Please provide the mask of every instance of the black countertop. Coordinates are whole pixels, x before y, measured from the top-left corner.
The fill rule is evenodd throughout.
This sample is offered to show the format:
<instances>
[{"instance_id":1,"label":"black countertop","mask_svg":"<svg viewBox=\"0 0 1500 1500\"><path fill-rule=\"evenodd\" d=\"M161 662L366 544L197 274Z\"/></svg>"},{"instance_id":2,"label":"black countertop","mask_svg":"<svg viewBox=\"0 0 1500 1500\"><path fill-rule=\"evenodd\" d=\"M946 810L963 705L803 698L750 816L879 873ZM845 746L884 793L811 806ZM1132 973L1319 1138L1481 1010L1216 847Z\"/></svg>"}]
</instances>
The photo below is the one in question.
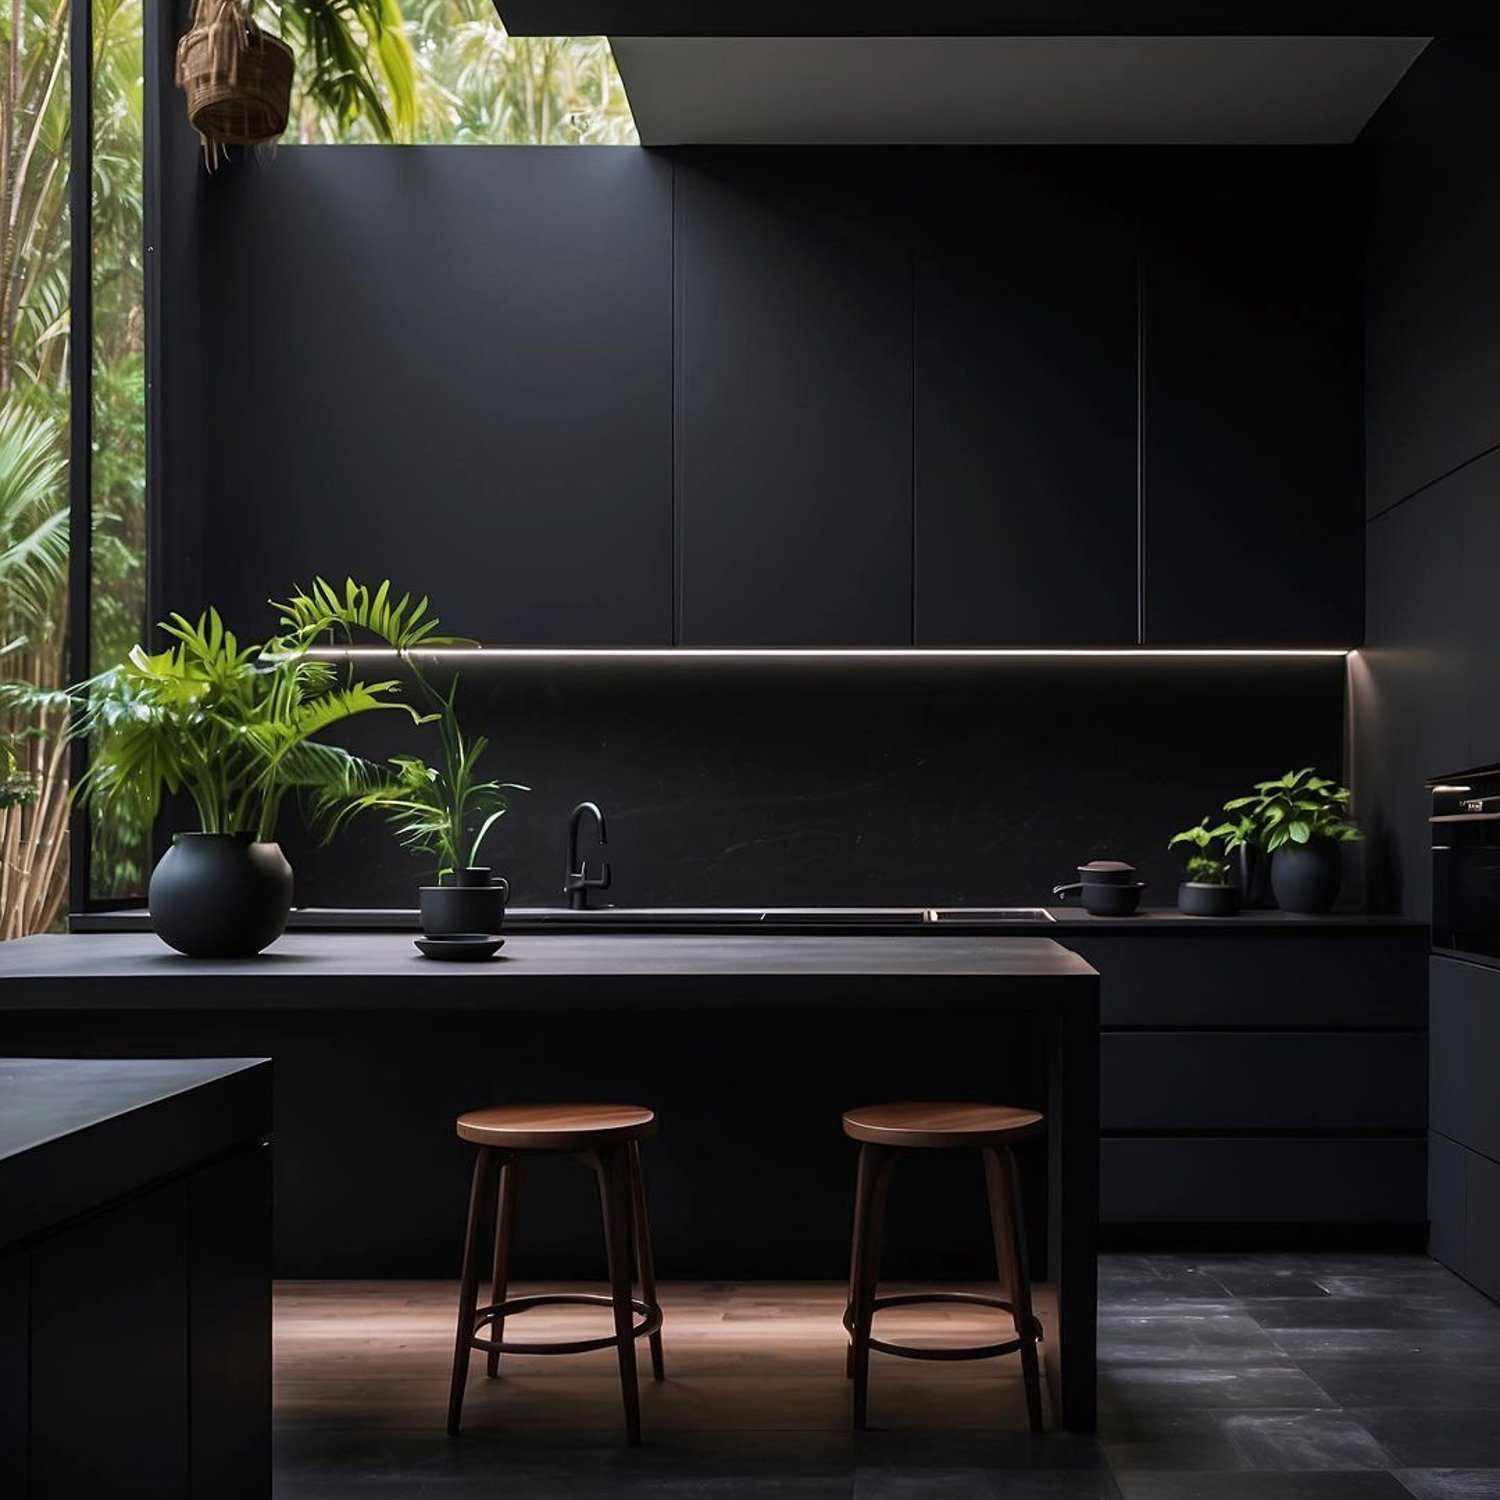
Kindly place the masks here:
<instances>
[{"instance_id":1,"label":"black countertop","mask_svg":"<svg viewBox=\"0 0 1500 1500\"><path fill-rule=\"evenodd\" d=\"M422 959L407 934L288 934L257 958L241 960L184 959L147 934L44 935L0 945L0 1009L232 1008L331 1009L443 1006L654 1004L670 1006L793 1002L812 989L824 1000L870 1003L929 986L964 990L974 1004L990 1003L999 993L1071 978L1092 1001L1098 976L1084 960L1052 940L964 934L937 943L919 935L760 936L686 936L565 934L511 936L498 959L473 965Z\"/></svg>"},{"instance_id":2,"label":"black countertop","mask_svg":"<svg viewBox=\"0 0 1500 1500\"><path fill-rule=\"evenodd\" d=\"M0 1058L0 1245L13 1244L265 1134L270 1128L270 1063L264 1059L108 1060Z\"/></svg>"},{"instance_id":3,"label":"black countertop","mask_svg":"<svg viewBox=\"0 0 1500 1500\"><path fill-rule=\"evenodd\" d=\"M940 920L927 920L923 908L613 908L579 911L558 907L509 907L505 930L516 933L578 933L817 934L914 935L945 938L982 933L1029 937L1102 932L1214 932L1273 931L1278 933L1362 934L1412 930L1427 925L1398 915L1343 913L1306 916L1274 910L1247 910L1228 918L1188 917L1172 907L1148 907L1129 917L1095 917L1075 905L1021 908L1037 916L999 920L985 916L996 908L941 908ZM415 932L419 926L415 909L299 908L291 912L290 932ZM74 915L69 922L77 934L150 932L149 918L143 909Z\"/></svg>"}]
</instances>

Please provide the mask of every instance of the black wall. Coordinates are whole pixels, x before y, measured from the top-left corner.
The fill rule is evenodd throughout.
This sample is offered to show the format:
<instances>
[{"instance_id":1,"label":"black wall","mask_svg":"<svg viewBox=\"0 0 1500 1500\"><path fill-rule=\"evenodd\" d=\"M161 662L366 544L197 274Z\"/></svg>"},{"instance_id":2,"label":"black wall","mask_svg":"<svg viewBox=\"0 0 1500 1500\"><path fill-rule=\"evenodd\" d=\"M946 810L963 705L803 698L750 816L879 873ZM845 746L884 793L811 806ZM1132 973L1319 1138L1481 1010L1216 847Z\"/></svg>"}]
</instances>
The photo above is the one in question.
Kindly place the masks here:
<instances>
[{"instance_id":1,"label":"black wall","mask_svg":"<svg viewBox=\"0 0 1500 1500\"><path fill-rule=\"evenodd\" d=\"M1423 779L1500 761L1500 709L1495 691L1500 599L1491 579L1500 523L1500 179L1493 168L1500 137L1493 92L1500 83L1500 51L1493 44L1436 42L1429 48L1371 125L1374 186L1367 311L1367 644L1353 668L1357 711L1356 763L1363 813L1379 827L1381 896L1384 903L1423 919L1429 910L1428 803Z\"/></svg>"},{"instance_id":2,"label":"black wall","mask_svg":"<svg viewBox=\"0 0 1500 1500\"><path fill-rule=\"evenodd\" d=\"M179 332L195 309L202 380L197 442L177 430L164 452L154 576L162 607L217 605L245 633L268 628L265 600L321 571L430 591L448 627L492 644L1346 644L1360 635L1357 404L1356 238L1364 188L1351 151L683 151L300 147L207 176L171 142L172 224L194 179L191 275L163 274ZM1113 853L1142 865L1154 903L1171 904L1181 867L1164 840L1249 782L1297 764L1343 766L1343 662L1134 660L489 663L470 674L465 706L502 775L532 785L492 849L522 902L557 900L566 809L590 795L610 811L616 900L627 904L1037 901L1081 859ZM304 904L410 905L418 868L373 827L321 852L288 827ZM386 716L362 745L387 754L396 725ZM179 337L168 374L197 369ZM1296 550L1278 537L1313 515Z\"/></svg>"},{"instance_id":3,"label":"black wall","mask_svg":"<svg viewBox=\"0 0 1500 1500\"><path fill-rule=\"evenodd\" d=\"M489 662L467 673L463 712L493 736L493 773L530 786L495 836L489 852L521 902L560 903L565 819L575 800L593 796L609 813L614 902L625 904L1001 904L1039 901L1083 859L1112 855L1139 863L1155 904L1172 905L1182 864L1165 839L1256 778L1296 763L1341 764L1344 663L1340 660L1080 660L619 661ZM302 903L411 906L421 867L373 823L325 849L308 848L295 826L286 830ZM389 753L394 715L369 728L371 749Z\"/></svg>"},{"instance_id":4,"label":"black wall","mask_svg":"<svg viewBox=\"0 0 1500 1500\"><path fill-rule=\"evenodd\" d=\"M1357 785L1362 812L1375 828L1376 899L1421 919L1430 915L1430 864L1425 779L1500 761L1500 697L1496 694L1500 608L1493 567L1500 545L1500 177L1493 167L1500 147L1500 49L1493 44L1434 42L1372 124L1374 219L1368 278L1366 403L1368 483L1367 647L1351 664ZM1439 956L1432 961L1432 1116L1430 1198L1434 1253L1492 1292L1500 1295L1500 1245L1490 1228L1500 1196L1500 1116L1491 1084L1495 1062L1493 1028L1486 1019L1500 1002L1500 971Z\"/></svg>"}]
</instances>

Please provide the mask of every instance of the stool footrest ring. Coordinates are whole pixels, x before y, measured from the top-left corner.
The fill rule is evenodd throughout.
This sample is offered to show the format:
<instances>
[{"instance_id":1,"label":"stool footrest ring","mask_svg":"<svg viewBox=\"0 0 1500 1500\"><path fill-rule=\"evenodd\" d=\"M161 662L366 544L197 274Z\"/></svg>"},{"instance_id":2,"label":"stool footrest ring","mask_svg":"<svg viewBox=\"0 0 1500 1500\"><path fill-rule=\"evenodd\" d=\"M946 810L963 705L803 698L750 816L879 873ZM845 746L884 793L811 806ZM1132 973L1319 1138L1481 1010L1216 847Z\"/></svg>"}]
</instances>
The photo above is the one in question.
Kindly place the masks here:
<instances>
[{"instance_id":1,"label":"stool footrest ring","mask_svg":"<svg viewBox=\"0 0 1500 1500\"><path fill-rule=\"evenodd\" d=\"M582 1293L544 1293L518 1297L477 1308L469 1341L472 1348L508 1354L574 1354L618 1347L620 1339L613 1334L571 1341L527 1342L482 1337L479 1330L492 1325L497 1317L503 1319L545 1306L571 1305L614 1307L609 1295ZM658 1332L663 1324L662 1309L657 1305L633 1298L629 1304L640 1319L626 1336L631 1342Z\"/></svg>"},{"instance_id":2,"label":"stool footrest ring","mask_svg":"<svg viewBox=\"0 0 1500 1500\"><path fill-rule=\"evenodd\" d=\"M872 1351L905 1358L938 1361L958 1361L992 1358L1019 1352L1025 1341L1020 1337L991 1344L953 1347L920 1347L893 1343L871 1337L867 1343ZM888 1308L930 1304L961 1304L988 1307L1014 1314L1014 1307L1011 1301L997 1297L967 1292L928 1292L878 1296L873 1300L872 1311L877 1312ZM852 1337L854 1330L854 1309L850 1303L844 1311L843 1324ZM1043 1330L1039 1319L1033 1317L1031 1321L1032 1339L1038 1343L1043 1340Z\"/></svg>"}]
</instances>

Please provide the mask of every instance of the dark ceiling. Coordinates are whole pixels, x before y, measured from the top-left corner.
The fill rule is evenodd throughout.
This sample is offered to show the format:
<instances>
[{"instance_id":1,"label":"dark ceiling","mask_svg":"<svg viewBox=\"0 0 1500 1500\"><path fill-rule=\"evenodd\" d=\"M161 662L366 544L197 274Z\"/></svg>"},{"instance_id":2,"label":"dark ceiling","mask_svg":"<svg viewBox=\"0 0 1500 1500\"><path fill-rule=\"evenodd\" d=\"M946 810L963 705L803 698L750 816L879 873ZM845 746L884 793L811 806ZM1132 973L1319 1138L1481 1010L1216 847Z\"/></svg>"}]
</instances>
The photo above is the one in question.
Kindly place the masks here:
<instances>
[{"instance_id":1,"label":"dark ceiling","mask_svg":"<svg viewBox=\"0 0 1500 1500\"><path fill-rule=\"evenodd\" d=\"M495 0L502 21L512 35L715 36L825 36L1188 35L1309 36L1500 35L1500 3L1471 0L928 0L754 0Z\"/></svg>"}]
</instances>

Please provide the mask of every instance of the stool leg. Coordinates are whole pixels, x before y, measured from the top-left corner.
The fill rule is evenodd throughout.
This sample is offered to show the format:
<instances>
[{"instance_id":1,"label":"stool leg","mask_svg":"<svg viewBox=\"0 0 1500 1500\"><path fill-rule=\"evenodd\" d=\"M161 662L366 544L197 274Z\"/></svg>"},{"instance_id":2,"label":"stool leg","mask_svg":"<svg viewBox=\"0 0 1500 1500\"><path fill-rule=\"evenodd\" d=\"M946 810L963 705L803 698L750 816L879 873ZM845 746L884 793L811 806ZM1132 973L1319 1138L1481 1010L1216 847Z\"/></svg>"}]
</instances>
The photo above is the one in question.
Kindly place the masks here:
<instances>
[{"instance_id":1,"label":"stool leg","mask_svg":"<svg viewBox=\"0 0 1500 1500\"><path fill-rule=\"evenodd\" d=\"M521 1178L520 1161L512 1160L502 1166L499 1177L499 1196L496 1223L492 1285L490 1301L493 1305L503 1302L507 1295L511 1251ZM488 1350L485 1371L490 1378L498 1375L499 1350ZM497 1343L503 1339L504 1318L497 1316L490 1325L490 1336Z\"/></svg>"},{"instance_id":2,"label":"stool leg","mask_svg":"<svg viewBox=\"0 0 1500 1500\"><path fill-rule=\"evenodd\" d=\"M638 1142L631 1142L628 1151L636 1262L642 1291L642 1300L652 1307L659 1307L655 1274L653 1249ZM664 1363L661 1331L657 1330L649 1339L653 1380L664 1381Z\"/></svg>"},{"instance_id":3,"label":"stool leg","mask_svg":"<svg viewBox=\"0 0 1500 1500\"><path fill-rule=\"evenodd\" d=\"M848 1292L845 1315L852 1315L857 1300L858 1278L858 1268L862 1244L862 1221L866 1196L864 1172L857 1170L852 1239L850 1258ZM852 1379L854 1374L854 1346L852 1332L846 1350L846 1378Z\"/></svg>"},{"instance_id":4,"label":"stool leg","mask_svg":"<svg viewBox=\"0 0 1500 1500\"><path fill-rule=\"evenodd\" d=\"M861 1431L866 1425L868 1385L869 1341L878 1280L886 1191L894 1154L889 1148L862 1143L859 1160L856 1196L860 1208L855 1227L854 1329L851 1350L853 1388L853 1424Z\"/></svg>"},{"instance_id":5,"label":"stool leg","mask_svg":"<svg viewBox=\"0 0 1500 1500\"><path fill-rule=\"evenodd\" d=\"M631 1259L632 1214L628 1153L618 1146L598 1152L597 1158L617 1352L628 1439L633 1447L641 1443L638 1380L635 1349L631 1334L633 1326Z\"/></svg>"},{"instance_id":6,"label":"stool leg","mask_svg":"<svg viewBox=\"0 0 1500 1500\"><path fill-rule=\"evenodd\" d=\"M472 1345L480 1272L479 1243L482 1223L486 1216L494 1175L495 1151L481 1146L478 1151L473 1174L464 1246L454 1355L447 1420L447 1431L451 1436L458 1433Z\"/></svg>"},{"instance_id":7,"label":"stool leg","mask_svg":"<svg viewBox=\"0 0 1500 1500\"><path fill-rule=\"evenodd\" d=\"M1033 1432L1043 1431L1041 1390L1024 1234L1024 1221L1015 1159L1009 1148L985 1147L983 1151L997 1261L1008 1288L1017 1336L1021 1341L1020 1351L1029 1425Z\"/></svg>"}]
</instances>

